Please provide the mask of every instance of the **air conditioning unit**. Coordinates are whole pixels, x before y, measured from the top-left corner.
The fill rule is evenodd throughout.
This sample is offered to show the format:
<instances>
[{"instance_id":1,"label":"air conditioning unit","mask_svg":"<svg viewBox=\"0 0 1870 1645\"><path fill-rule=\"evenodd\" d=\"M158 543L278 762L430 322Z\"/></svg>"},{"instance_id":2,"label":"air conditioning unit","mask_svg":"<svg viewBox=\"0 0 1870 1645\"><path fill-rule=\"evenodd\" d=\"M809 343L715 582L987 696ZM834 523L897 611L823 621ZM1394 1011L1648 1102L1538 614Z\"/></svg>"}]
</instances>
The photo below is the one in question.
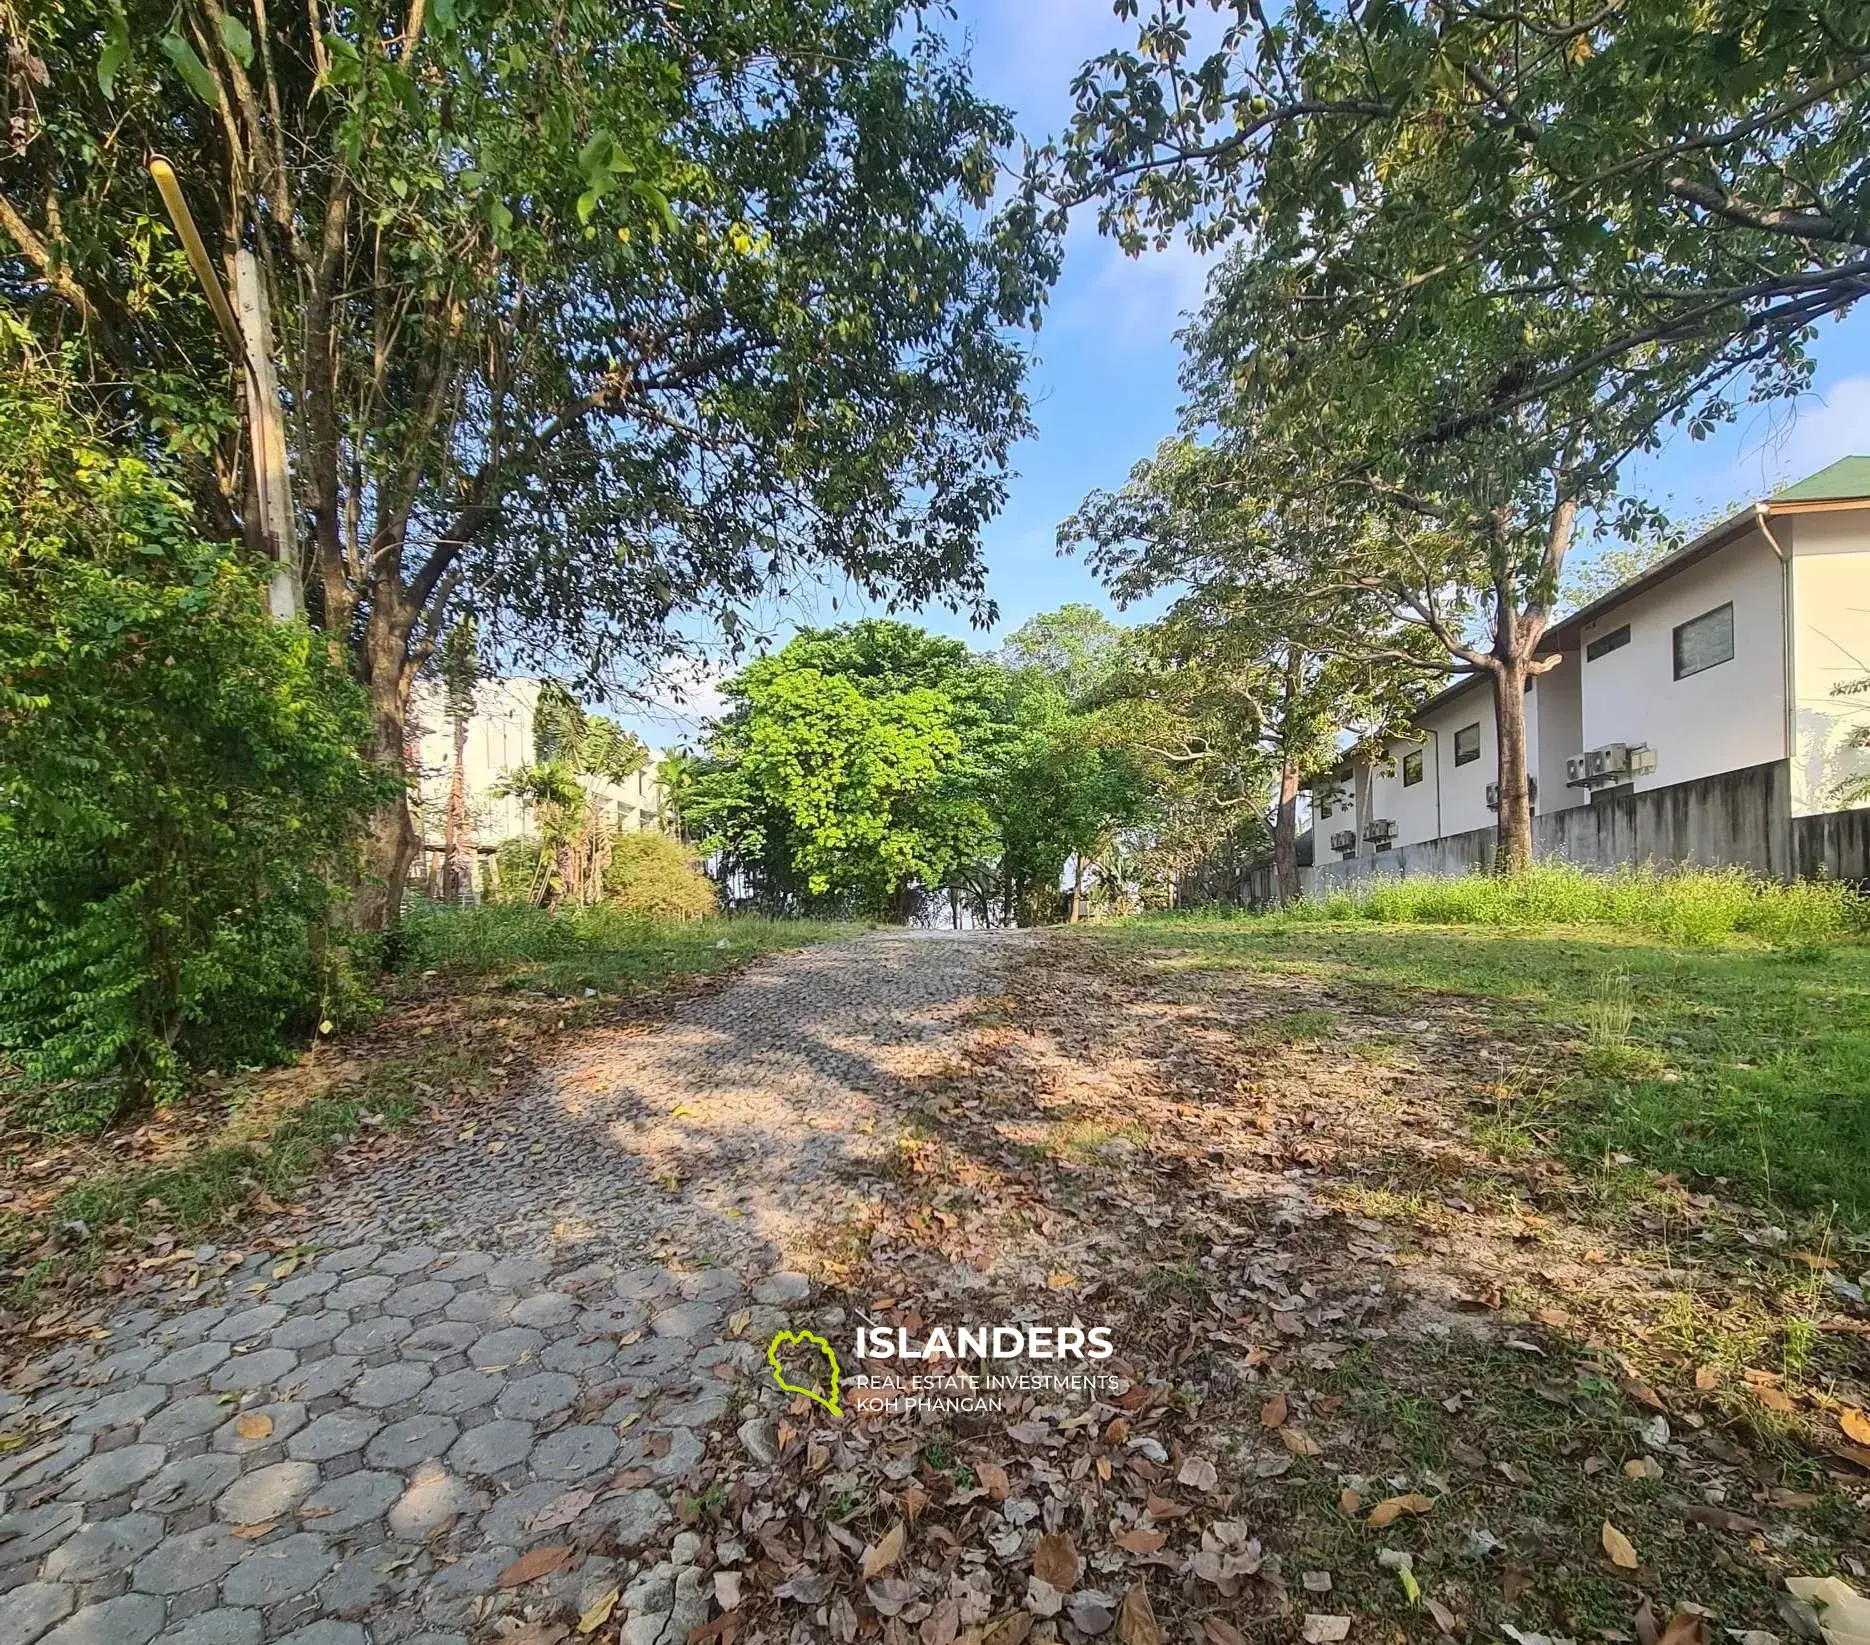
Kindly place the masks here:
<instances>
[{"instance_id":1,"label":"air conditioning unit","mask_svg":"<svg viewBox=\"0 0 1870 1645\"><path fill-rule=\"evenodd\" d=\"M1334 851L1343 854L1354 854L1357 841L1355 830L1341 830L1330 835L1330 848Z\"/></svg>"},{"instance_id":2,"label":"air conditioning unit","mask_svg":"<svg viewBox=\"0 0 1870 1645\"><path fill-rule=\"evenodd\" d=\"M1657 765L1656 753L1647 745L1616 742L1567 758L1567 784L1573 787L1595 787L1599 785L1612 785L1654 772Z\"/></svg>"},{"instance_id":3,"label":"air conditioning unit","mask_svg":"<svg viewBox=\"0 0 1870 1645\"><path fill-rule=\"evenodd\" d=\"M1379 843L1393 840L1397 831L1397 825L1393 819L1378 818L1368 821L1364 826L1362 836L1366 842Z\"/></svg>"},{"instance_id":4,"label":"air conditioning unit","mask_svg":"<svg viewBox=\"0 0 1870 1645\"><path fill-rule=\"evenodd\" d=\"M1497 811L1499 803L1499 783L1493 782L1486 785L1486 805L1488 809ZM1536 777L1528 777L1529 800L1535 807L1538 800L1538 783Z\"/></svg>"}]
</instances>

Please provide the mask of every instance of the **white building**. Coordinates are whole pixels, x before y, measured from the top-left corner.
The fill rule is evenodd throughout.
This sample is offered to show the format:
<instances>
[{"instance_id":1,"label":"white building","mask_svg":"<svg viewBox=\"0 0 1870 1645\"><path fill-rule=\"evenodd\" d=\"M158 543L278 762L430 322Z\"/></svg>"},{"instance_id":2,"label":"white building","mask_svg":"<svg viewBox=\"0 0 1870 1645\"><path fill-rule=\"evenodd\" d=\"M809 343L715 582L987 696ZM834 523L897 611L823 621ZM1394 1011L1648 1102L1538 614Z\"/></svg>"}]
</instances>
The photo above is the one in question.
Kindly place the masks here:
<instances>
[{"instance_id":1,"label":"white building","mask_svg":"<svg viewBox=\"0 0 1870 1645\"><path fill-rule=\"evenodd\" d=\"M533 712L542 683L536 679L486 679L476 688L474 711L468 723L463 765L477 847L485 852L507 839L534 832L529 804L521 798L496 792L510 772L534 762ZM420 827L426 819L424 847L439 853L453 769L453 725L444 711L440 689L426 683L418 689L411 707L410 731L418 772L417 816ZM659 753L651 749L648 765L620 783L594 783L587 785L617 833L659 830L663 803L655 771Z\"/></svg>"},{"instance_id":2,"label":"white building","mask_svg":"<svg viewBox=\"0 0 1870 1645\"><path fill-rule=\"evenodd\" d=\"M1870 724L1870 694L1838 696L1835 687L1870 674L1870 457L1850 457L1728 518L1652 568L1552 627L1539 650L1562 660L1529 686L1526 721L1536 812L1543 814L1780 761L1787 761L1793 817L1838 811L1843 782L1870 771L1870 753L1853 739ZM1425 702L1413 717L1412 734L1388 742L1380 758L1357 762L1336 790L1314 789L1316 861L1359 857L1493 826L1497 755L1491 680L1467 677Z\"/></svg>"}]
</instances>

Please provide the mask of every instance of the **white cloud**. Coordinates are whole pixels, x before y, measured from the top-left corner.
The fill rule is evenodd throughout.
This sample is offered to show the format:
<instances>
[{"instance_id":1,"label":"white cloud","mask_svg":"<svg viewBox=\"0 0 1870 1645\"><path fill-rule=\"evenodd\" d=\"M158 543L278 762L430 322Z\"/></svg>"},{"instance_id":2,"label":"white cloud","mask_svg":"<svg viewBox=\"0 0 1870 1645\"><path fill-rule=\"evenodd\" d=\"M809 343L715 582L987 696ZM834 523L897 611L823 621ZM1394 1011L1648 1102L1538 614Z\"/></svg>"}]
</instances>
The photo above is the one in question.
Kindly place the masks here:
<instances>
[{"instance_id":1,"label":"white cloud","mask_svg":"<svg viewBox=\"0 0 1870 1645\"><path fill-rule=\"evenodd\" d=\"M1065 329L1097 332L1110 342L1127 347L1167 344L1202 302L1208 275L1220 254L1195 251L1179 238L1165 250L1130 258L1113 242L1096 237L1087 217L1083 236L1075 223L1067 256L1087 259L1101 252L1102 260L1095 273L1082 288L1061 300L1057 323Z\"/></svg>"}]
</instances>

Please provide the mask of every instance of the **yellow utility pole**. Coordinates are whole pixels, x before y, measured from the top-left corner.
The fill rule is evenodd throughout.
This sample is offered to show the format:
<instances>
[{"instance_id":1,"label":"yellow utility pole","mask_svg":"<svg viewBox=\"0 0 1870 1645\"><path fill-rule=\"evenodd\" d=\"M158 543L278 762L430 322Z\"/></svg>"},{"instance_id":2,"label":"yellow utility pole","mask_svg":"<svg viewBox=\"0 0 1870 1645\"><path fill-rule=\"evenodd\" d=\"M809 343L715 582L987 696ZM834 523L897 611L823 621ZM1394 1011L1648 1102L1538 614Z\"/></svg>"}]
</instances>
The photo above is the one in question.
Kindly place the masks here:
<instances>
[{"instance_id":1,"label":"yellow utility pole","mask_svg":"<svg viewBox=\"0 0 1870 1645\"><path fill-rule=\"evenodd\" d=\"M194 222L170 162L157 155L148 167L191 265L226 340L242 368L261 542L275 568L269 586L269 608L279 621L297 618L301 609L284 427L272 350L273 342L265 288L257 256L243 247L234 254L234 277L240 316L229 305L212 260Z\"/></svg>"}]
</instances>

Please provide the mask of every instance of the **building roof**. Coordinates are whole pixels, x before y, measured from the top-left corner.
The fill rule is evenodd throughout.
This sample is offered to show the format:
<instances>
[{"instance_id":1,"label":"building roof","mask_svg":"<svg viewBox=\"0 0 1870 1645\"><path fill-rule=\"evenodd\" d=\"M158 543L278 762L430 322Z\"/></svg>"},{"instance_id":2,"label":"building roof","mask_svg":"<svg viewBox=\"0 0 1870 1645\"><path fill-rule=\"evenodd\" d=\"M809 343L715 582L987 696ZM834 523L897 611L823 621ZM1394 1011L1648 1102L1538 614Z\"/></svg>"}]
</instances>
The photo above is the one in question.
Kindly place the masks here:
<instances>
[{"instance_id":1,"label":"building roof","mask_svg":"<svg viewBox=\"0 0 1870 1645\"><path fill-rule=\"evenodd\" d=\"M1773 494L1770 502L1793 502L1855 500L1870 498L1870 455L1850 455L1842 458L1816 473Z\"/></svg>"}]
</instances>

